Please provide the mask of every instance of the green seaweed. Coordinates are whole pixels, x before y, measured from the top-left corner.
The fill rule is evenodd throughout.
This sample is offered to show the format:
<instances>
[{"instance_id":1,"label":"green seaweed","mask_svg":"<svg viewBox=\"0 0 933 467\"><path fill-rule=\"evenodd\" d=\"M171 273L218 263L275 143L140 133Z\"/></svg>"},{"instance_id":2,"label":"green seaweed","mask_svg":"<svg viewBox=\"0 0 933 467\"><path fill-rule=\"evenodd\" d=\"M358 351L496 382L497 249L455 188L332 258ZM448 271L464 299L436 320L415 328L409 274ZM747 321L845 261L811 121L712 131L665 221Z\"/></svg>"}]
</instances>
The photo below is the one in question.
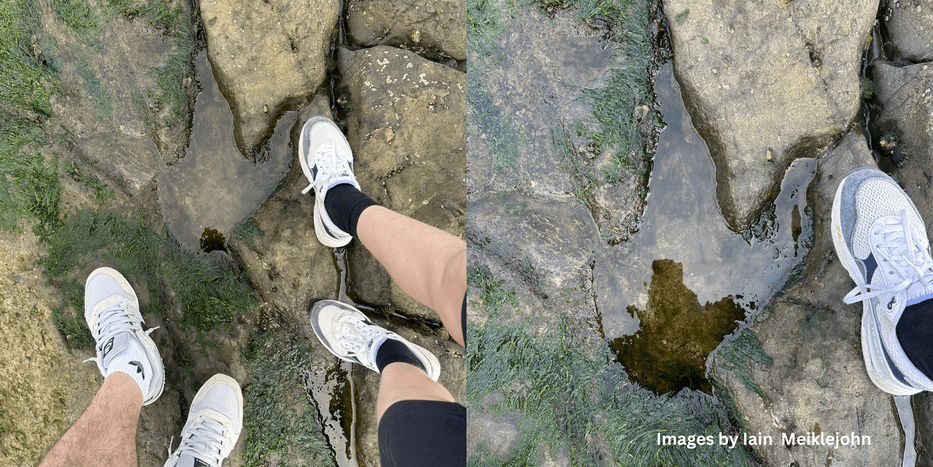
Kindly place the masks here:
<instances>
[{"instance_id":1,"label":"green seaweed","mask_svg":"<svg viewBox=\"0 0 933 467\"><path fill-rule=\"evenodd\" d=\"M773 362L772 358L763 351L757 336L750 328L744 328L733 338L723 343L719 348L719 355L726 360L746 388L764 398L764 391L751 379L749 361L770 366Z\"/></svg>"},{"instance_id":2,"label":"green seaweed","mask_svg":"<svg viewBox=\"0 0 933 467\"><path fill-rule=\"evenodd\" d=\"M467 283L472 286L480 289L480 299L477 305L482 307L489 316L499 313L504 305L517 306L518 298L514 290L507 291L503 286L504 280L495 278L486 266L480 266L478 267L470 267L467 271Z\"/></svg>"},{"instance_id":3,"label":"green seaweed","mask_svg":"<svg viewBox=\"0 0 933 467\"><path fill-rule=\"evenodd\" d=\"M0 114L0 168L4 175L0 180L0 228L7 230L16 229L20 219L34 219L40 222L34 226L34 231L40 234L57 225L60 209L61 185L58 178L56 158L48 162L36 151L38 146L45 143L47 137L43 128L26 119Z\"/></svg>"},{"instance_id":4,"label":"green seaweed","mask_svg":"<svg viewBox=\"0 0 933 467\"><path fill-rule=\"evenodd\" d=\"M316 410L302 384L301 372L311 372L311 348L294 333L269 333L252 337L244 358L248 370L248 379L244 387L244 426L246 437L243 455L246 466L266 466L274 458L278 458L276 465L312 465L316 466L335 465Z\"/></svg>"},{"instance_id":5,"label":"green seaweed","mask_svg":"<svg viewBox=\"0 0 933 467\"><path fill-rule=\"evenodd\" d=\"M78 210L66 216L59 227L47 235L48 254L42 261L52 285L65 290L77 283L73 276L91 260L114 267L135 284L148 284L149 296L164 299L172 295L182 311L182 324L191 326L201 332L220 326L230 326L238 315L251 312L257 303L249 285L233 267L220 267L184 252L165 230L154 230L145 225L142 214L130 218L110 208ZM153 312L162 313L167 303L152 303Z\"/></svg>"},{"instance_id":6,"label":"green seaweed","mask_svg":"<svg viewBox=\"0 0 933 467\"><path fill-rule=\"evenodd\" d=\"M50 61L40 46L43 41L34 42L33 38L42 36L40 32L39 8L34 0L23 0L11 2L0 2L0 34L3 38L0 42L0 110L5 115L11 113L33 113L46 117L52 114L48 98L61 87L57 78L51 68Z\"/></svg>"},{"instance_id":7,"label":"green seaweed","mask_svg":"<svg viewBox=\"0 0 933 467\"><path fill-rule=\"evenodd\" d=\"M468 121L468 131L472 134L480 135L484 143L493 155L493 169L500 175L509 171L513 172L519 168L519 161L522 155L529 147L528 141L516 129L511 117L511 113L501 109L493 103L493 99L487 88L481 71L470 62L468 66L467 82L468 104L472 118Z\"/></svg>"},{"instance_id":8,"label":"green seaweed","mask_svg":"<svg viewBox=\"0 0 933 467\"><path fill-rule=\"evenodd\" d=\"M76 0L52 0L51 5L53 11L58 19L67 25L81 38L87 41L98 40L102 30L99 19L94 11L84 2Z\"/></svg>"},{"instance_id":9,"label":"green seaweed","mask_svg":"<svg viewBox=\"0 0 933 467\"><path fill-rule=\"evenodd\" d=\"M469 326L470 350L468 357L467 400L472 407L518 421L518 440L509 454L503 458L492 454L488 449L478 449L469 460L469 465L534 465L543 462L546 453L565 453L572 465L595 465L608 458L629 466L682 465L751 465L751 454L744 448L730 450L722 446L705 446L701 449L690 449L686 446L658 445L657 435L714 435L734 431L734 427L721 423L728 418L724 407L707 395L686 389L674 397L655 395L630 383L619 365L612 363L612 356L607 346L599 346L589 355L568 337L568 323L534 338L519 327L488 320L481 326Z\"/></svg>"}]
</instances>

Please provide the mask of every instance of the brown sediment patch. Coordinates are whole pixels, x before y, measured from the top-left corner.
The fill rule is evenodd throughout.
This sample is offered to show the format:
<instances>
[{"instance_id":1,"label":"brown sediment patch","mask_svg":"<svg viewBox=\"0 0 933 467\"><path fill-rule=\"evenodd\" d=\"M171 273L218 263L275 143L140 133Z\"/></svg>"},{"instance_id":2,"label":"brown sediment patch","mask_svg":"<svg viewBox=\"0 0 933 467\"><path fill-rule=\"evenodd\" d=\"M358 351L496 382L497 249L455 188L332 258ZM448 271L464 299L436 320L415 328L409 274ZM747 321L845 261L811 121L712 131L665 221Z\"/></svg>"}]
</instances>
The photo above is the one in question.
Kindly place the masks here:
<instances>
[{"instance_id":1,"label":"brown sediment patch","mask_svg":"<svg viewBox=\"0 0 933 467\"><path fill-rule=\"evenodd\" d=\"M667 259L652 261L653 276L648 291L649 296L646 308L642 310L629 306L629 312L637 315L641 323L641 330L632 335L614 339L611 346L632 380L659 394L674 392L686 387L711 393L711 383L705 378L707 356L727 335L734 331L746 313L730 296L701 306L696 294L683 284L683 264Z\"/></svg>"}]
</instances>

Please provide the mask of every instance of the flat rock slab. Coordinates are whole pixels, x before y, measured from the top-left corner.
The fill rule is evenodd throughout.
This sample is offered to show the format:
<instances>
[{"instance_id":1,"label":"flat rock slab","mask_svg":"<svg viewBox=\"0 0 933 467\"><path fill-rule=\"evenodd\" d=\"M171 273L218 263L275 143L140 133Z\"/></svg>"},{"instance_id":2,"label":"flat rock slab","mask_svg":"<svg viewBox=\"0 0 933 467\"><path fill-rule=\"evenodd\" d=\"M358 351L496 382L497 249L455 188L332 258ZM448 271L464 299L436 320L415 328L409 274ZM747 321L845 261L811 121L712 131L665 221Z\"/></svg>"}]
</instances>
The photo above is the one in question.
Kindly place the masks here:
<instances>
[{"instance_id":1,"label":"flat rock slab","mask_svg":"<svg viewBox=\"0 0 933 467\"><path fill-rule=\"evenodd\" d=\"M249 221L241 226L229 238L231 249L238 255L263 301L279 313L287 313L306 317L313 302L320 299L337 299L339 281L333 249L326 247L317 240L314 230L313 215L314 195L300 193L307 183L297 160L292 159L291 167L281 186L263 202ZM297 141L301 127L309 118L319 115L331 116L327 97L319 96L309 105L300 111L290 134L290 139L296 142L288 152L290 158L297 158Z\"/></svg>"},{"instance_id":2,"label":"flat rock slab","mask_svg":"<svg viewBox=\"0 0 933 467\"><path fill-rule=\"evenodd\" d=\"M529 197L516 193L501 193L475 197L470 203L468 238L468 270L502 282L499 286L505 291L514 291L519 299L517 304L504 304L492 317L478 287L472 287L468 299L470 306L470 326L480 326L488 319L526 327L533 336L560 326L564 317L574 324L570 331L579 342L594 345L605 344L599 335L597 310L593 292L593 265L597 257L592 247L598 240L597 229L586 208L568 201L546 197Z\"/></svg>"},{"instance_id":3,"label":"flat rock slab","mask_svg":"<svg viewBox=\"0 0 933 467\"><path fill-rule=\"evenodd\" d=\"M383 206L462 238L466 224L466 198L464 179L466 168L465 114L466 102L465 89L466 73L426 60L412 52L384 46L356 51L340 49L338 66L349 91L352 110L347 119L347 136L355 158L355 173L363 191ZM379 300L387 293L391 296L391 303L412 314L437 319L435 313L412 299L399 289L365 248L355 247L350 250L350 260L356 270L365 270L373 273L355 274L350 290L363 301L370 303L387 303Z\"/></svg>"},{"instance_id":4,"label":"flat rock slab","mask_svg":"<svg viewBox=\"0 0 933 467\"><path fill-rule=\"evenodd\" d=\"M414 0L395 1L389 0L351 0L347 8L347 19L350 35L355 42L365 46L387 45L392 46L399 46L416 51L439 52L457 60L466 60L466 12L463 1L449 0L426 2Z\"/></svg>"},{"instance_id":5,"label":"flat rock slab","mask_svg":"<svg viewBox=\"0 0 933 467\"><path fill-rule=\"evenodd\" d=\"M724 216L733 229L742 230L770 197L777 193L781 178L790 162L797 157L813 157L845 130L857 115L861 98L859 79L861 57L877 11L879 0L861 0L854 2L766 2L754 5L741 1L711 2L696 0L666 0L663 7L670 29L675 61L675 70L695 125L708 144L717 167L718 200Z\"/></svg>"},{"instance_id":6,"label":"flat rock slab","mask_svg":"<svg viewBox=\"0 0 933 467\"><path fill-rule=\"evenodd\" d=\"M887 2L887 8L884 12L885 26L889 36L894 46L895 55L900 59L916 63L929 61L933 60L933 0L897 0Z\"/></svg>"},{"instance_id":7,"label":"flat rock slab","mask_svg":"<svg viewBox=\"0 0 933 467\"><path fill-rule=\"evenodd\" d=\"M837 147L818 158L819 169L808 195L813 206L814 244L807 258L799 281L762 310L750 330L756 334L762 351L774 361L769 365L740 358L748 370L748 379L743 379L735 364L720 351L710 360L710 372L729 389L746 424L747 433L773 436L774 444L755 447L767 465L895 465L891 459L900 459L903 441L891 396L874 386L868 377L861 354L860 333L862 304L845 305L841 299L854 285L835 255L830 232L830 212L836 189L844 177L856 168L874 164L864 136L854 131L846 136ZM806 435L807 431L827 435L869 435L872 445L840 447L818 445L788 446L780 442L783 434Z\"/></svg>"},{"instance_id":8,"label":"flat rock slab","mask_svg":"<svg viewBox=\"0 0 933 467\"><path fill-rule=\"evenodd\" d=\"M325 79L330 42L334 34L340 6L339 0L313 0L305 2L294 2L286 0L232 2L223 0L205 0L199 4L210 59L216 78L234 113L236 142L242 153L250 155L256 152L261 142L271 134L274 122L286 110L292 110L312 96Z\"/></svg>"}]
</instances>

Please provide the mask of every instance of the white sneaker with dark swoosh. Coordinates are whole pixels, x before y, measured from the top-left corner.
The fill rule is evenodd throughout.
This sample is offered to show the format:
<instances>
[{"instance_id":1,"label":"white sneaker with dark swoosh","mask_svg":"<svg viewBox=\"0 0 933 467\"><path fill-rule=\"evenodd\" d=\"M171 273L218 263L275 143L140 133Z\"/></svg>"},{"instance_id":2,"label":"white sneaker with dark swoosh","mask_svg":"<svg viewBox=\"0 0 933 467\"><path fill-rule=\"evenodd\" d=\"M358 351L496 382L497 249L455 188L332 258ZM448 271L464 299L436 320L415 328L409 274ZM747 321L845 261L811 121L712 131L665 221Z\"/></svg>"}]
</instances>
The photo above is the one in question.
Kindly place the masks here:
<instances>
[{"instance_id":1,"label":"white sneaker with dark swoosh","mask_svg":"<svg viewBox=\"0 0 933 467\"><path fill-rule=\"evenodd\" d=\"M933 391L933 382L910 361L897 337L896 328L905 308L933 297L933 260L924 224L916 207L896 182L881 171L873 168L862 168L852 172L840 183L833 202L831 227L834 245L841 262L857 286L843 298L846 303L863 302L861 336L863 355L868 373L874 384L884 391L896 395L909 395L924 391Z\"/></svg>"}]
</instances>

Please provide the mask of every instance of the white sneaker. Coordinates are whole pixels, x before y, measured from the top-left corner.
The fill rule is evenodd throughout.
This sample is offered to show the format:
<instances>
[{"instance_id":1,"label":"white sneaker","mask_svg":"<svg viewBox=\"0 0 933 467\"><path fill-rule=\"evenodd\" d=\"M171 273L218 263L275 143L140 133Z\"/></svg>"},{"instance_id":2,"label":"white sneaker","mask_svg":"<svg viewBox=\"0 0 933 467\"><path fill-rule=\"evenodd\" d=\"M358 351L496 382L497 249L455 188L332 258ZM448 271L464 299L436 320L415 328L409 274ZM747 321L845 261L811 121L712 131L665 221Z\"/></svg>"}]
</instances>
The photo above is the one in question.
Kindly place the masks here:
<instances>
[{"instance_id":1,"label":"white sneaker","mask_svg":"<svg viewBox=\"0 0 933 467\"><path fill-rule=\"evenodd\" d=\"M199 390L192 401L187 421L182 431L180 445L173 453L169 447L170 455L163 467L219 467L229 455L236 443L242 429L243 399L240 387L234 379L226 375L218 374L210 378Z\"/></svg>"},{"instance_id":2,"label":"white sneaker","mask_svg":"<svg viewBox=\"0 0 933 467\"><path fill-rule=\"evenodd\" d=\"M863 168L851 172L840 184L835 196L832 211L832 231L834 246L840 261L856 284L855 288L844 297L845 303L863 302L861 333L863 356L869 376L876 386L892 395L911 395L924 390L933 391L933 382L909 360L897 337L896 328L906 307L933 297L933 262L924 224L917 209L903 190L887 175L875 168Z\"/></svg>"},{"instance_id":3,"label":"white sneaker","mask_svg":"<svg viewBox=\"0 0 933 467\"><path fill-rule=\"evenodd\" d=\"M157 347L149 335L156 327L143 332L138 299L133 289L126 279L116 270L107 267L95 269L86 280L85 293L85 318L96 344L97 356L85 361L95 361L104 378L116 371L121 371L131 376L139 385L143 395L144 405L152 404L161 394L164 384L164 369Z\"/></svg>"},{"instance_id":4,"label":"white sneaker","mask_svg":"<svg viewBox=\"0 0 933 467\"><path fill-rule=\"evenodd\" d=\"M328 350L339 358L354 363L360 364L374 371L379 372L376 362L376 355L380 345L388 339L396 340L406 345L419 360L430 378L437 382L441 368L436 356L424 348L412 343L395 333L382 328L374 324L362 313L352 306L334 300L321 300L314 304L310 313L310 318L315 334Z\"/></svg>"},{"instance_id":5,"label":"white sneaker","mask_svg":"<svg viewBox=\"0 0 933 467\"><path fill-rule=\"evenodd\" d=\"M339 184L348 184L361 189L353 173L353 155L345 136L333 122L325 117L318 116L308 120L302 128L299 143L299 160L304 174L310 183L301 193L306 193L313 188L316 194L313 215L316 235L321 243L332 248L345 246L352 240L352 236L337 227L326 212L324 201L327 192L330 188Z\"/></svg>"}]
</instances>

